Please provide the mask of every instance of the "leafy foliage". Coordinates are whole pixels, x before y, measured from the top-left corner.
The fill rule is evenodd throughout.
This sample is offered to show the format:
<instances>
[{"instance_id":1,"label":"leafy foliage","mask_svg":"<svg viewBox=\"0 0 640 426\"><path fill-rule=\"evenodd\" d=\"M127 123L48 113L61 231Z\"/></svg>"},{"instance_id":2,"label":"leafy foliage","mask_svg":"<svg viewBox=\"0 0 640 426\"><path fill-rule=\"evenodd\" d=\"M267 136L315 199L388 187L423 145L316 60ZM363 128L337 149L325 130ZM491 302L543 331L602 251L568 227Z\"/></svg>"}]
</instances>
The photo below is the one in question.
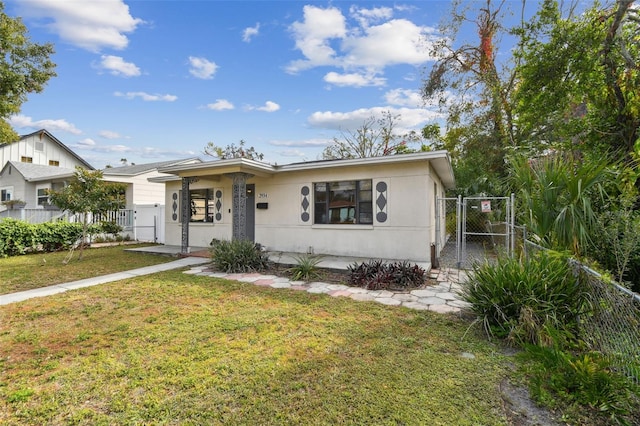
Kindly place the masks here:
<instances>
[{"instance_id":1,"label":"leafy foliage","mask_svg":"<svg viewBox=\"0 0 640 426\"><path fill-rule=\"evenodd\" d=\"M5 120L9 116L19 112L22 104L26 101L28 93L37 93L41 92L48 80L56 75L54 71L55 65L50 59L54 52L53 45L49 43L41 44L32 42L28 36L28 30L20 18L12 18L4 13L4 4L0 1L0 50L2 54L0 58L0 73L2 80L0 87L0 141L7 142L18 140L18 135L13 131Z\"/></svg>"},{"instance_id":2,"label":"leafy foliage","mask_svg":"<svg viewBox=\"0 0 640 426\"><path fill-rule=\"evenodd\" d=\"M546 344L550 341L549 328L564 331L568 336L575 335L578 315L586 310L584 289L577 285L576 279L572 274L565 259L559 255L542 252L536 256L526 259L499 257L495 264L476 264L462 292L463 299L471 304L471 309L482 322L487 335L507 339L513 344L518 346L526 343Z\"/></svg>"},{"instance_id":3,"label":"leafy foliage","mask_svg":"<svg viewBox=\"0 0 640 426\"><path fill-rule=\"evenodd\" d=\"M593 206L598 197L604 197L604 184L609 176L605 163L601 162L581 161L560 153L532 159L514 156L510 160L510 184L517 191L520 205L517 211L521 212L519 219L532 232L538 243L548 248L568 250L575 254L582 254L587 247L596 228L596 215Z\"/></svg>"},{"instance_id":4,"label":"leafy foliage","mask_svg":"<svg viewBox=\"0 0 640 426\"><path fill-rule=\"evenodd\" d=\"M67 210L73 213L82 214L83 220L83 226L82 238L85 242L89 225L89 214L99 214L123 208L125 204L124 194L126 189L126 185L119 183L102 181L102 171L90 171L77 167L74 176L68 185L57 191L49 191L50 202L63 210ZM83 248L83 244L81 246L79 258L82 258Z\"/></svg>"},{"instance_id":5,"label":"leafy foliage","mask_svg":"<svg viewBox=\"0 0 640 426\"><path fill-rule=\"evenodd\" d=\"M41 245L43 251L48 252L71 248L82 236L82 224L78 223L62 222L46 222L37 225L33 225L35 237L34 240L35 245Z\"/></svg>"},{"instance_id":6,"label":"leafy foliage","mask_svg":"<svg viewBox=\"0 0 640 426\"><path fill-rule=\"evenodd\" d=\"M524 369L528 377L531 394L537 401L556 408L562 405L563 411L572 413L571 417L578 421L593 418L601 419L603 424L622 424L629 425L631 417L639 412L640 405L638 397L640 389L632 381L615 371L607 358L598 352L576 353L562 349L560 345L555 344L548 346L526 345L525 350L519 357L530 362ZM589 424L596 423L590 419Z\"/></svg>"},{"instance_id":7,"label":"leafy foliage","mask_svg":"<svg viewBox=\"0 0 640 426\"><path fill-rule=\"evenodd\" d=\"M356 263L348 266L349 276L348 284L372 290L391 289L402 289L417 288L424 284L426 273L424 269L417 265L406 261L387 264L381 260L369 260L368 262Z\"/></svg>"},{"instance_id":8,"label":"leafy foliage","mask_svg":"<svg viewBox=\"0 0 640 426\"><path fill-rule=\"evenodd\" d=\"M260 271L266 268L268 264L268 255L262 250L260 245L248 240L214 240L210 243L211 247L210 251L213 265L220 270L228 273L232 272L237 273L243 272Z\"/></svg>"},{"instance_id":9,"label":"leafy foliage","mask_svg":"<svg viewBox=\"0 0 640 426\"><path fill-rule=\"evenodd\" d=\"M34 235L33 226L32 226L26 222L9 218L0 220L0 256L2 257L13 256L23 254L29 249L34 246Z\"/></svg>"},{"instance_id":10,"label":"leafy foliage","mask_svg":"<svg viewBox=\"0 0 640 426\"><path fill-rule=\"evenodd\" d=\"M264 158L264 154L257 152L253 146L247 148L245 147L246 143L244 140L240 140L238 147L233 143L223 148L214 144L213 142L209 142L204 149L204 154L216 157L222 160L237 158L246 158L252 160L261 160Z\"/></svg>"},{"instance_id":11,"label":"leafy foliage","mask_svg":"<svg viewBox=\"0 0 640 426\"><path fill-rule=\"evenodd\" d=\"M48 222L37 224L31 224L27 222L19 220L7 218L0 221L0 257L4 257L25 254L26 252L37 251L51 252L72 247L82 236L82 224L78 223L60 222ZM93 227L89 227L89 232L94 233L99 230Z\"/></svg>"},{"instance_id":12,"label":"leafy foliage","mask_svg":"<svg viewBox=\"0 0 640 426\"><path fill-rule=\"evenodd\" d=\"M295 257L297 264L288 269L288 271L291 275L291 279L295 281L299 280L308 281L317 278L321 275L318 266L323 257L315 255L303 255Z\"/></svg>"}]
</instances>

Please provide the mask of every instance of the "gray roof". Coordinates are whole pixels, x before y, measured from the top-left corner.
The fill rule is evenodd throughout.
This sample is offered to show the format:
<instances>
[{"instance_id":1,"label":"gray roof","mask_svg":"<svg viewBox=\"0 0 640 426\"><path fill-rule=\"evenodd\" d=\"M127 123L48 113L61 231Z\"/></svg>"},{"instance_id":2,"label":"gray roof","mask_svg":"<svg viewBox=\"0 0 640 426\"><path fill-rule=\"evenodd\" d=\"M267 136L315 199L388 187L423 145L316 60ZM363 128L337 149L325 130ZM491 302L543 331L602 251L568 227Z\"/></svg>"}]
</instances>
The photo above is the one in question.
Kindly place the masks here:
<instances>
[{"instance_id":1,"label":"gray roof","mask_svg":"<svg viewBox=\"0 0 640 426\"><path fill-rule=\"evenodd\" d=\"M12 166L23 176L26 181L39 181L56 179L60 179L73 176L75 172L75 169L63 168L61 167L35 164L12 161L8 161L5 167Z\"/></svg>"},{"instance_id":2,"label":"gray roof","mask_svg":"<svg viewBox=\"0 0 640 426\"><path fill-rule=\"evenodd\" d=\"M166 167L183 164L194 160L201 161L196 157L192 158L151 163L130 165L118 167L111 167L102 169L103 175L134 176L157 170L162 167Z\"/></svg>"}]
</instances>

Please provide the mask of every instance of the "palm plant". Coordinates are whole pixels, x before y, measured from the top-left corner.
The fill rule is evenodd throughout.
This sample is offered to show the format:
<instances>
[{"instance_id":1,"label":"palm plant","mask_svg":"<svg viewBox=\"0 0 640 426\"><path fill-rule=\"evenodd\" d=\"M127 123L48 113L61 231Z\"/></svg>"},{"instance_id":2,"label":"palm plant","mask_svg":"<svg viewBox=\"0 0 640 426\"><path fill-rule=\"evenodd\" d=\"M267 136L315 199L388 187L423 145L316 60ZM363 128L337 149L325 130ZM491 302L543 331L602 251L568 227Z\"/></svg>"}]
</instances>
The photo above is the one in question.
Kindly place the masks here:
<instances>
[{"instance_id":1,"label":"palm plant","mask_svg":"<svg viewBox=\"0 0 640 426\"><path fill-rule=\"evenodd\" d=\"M609 174L606 162L578 161L568 156L556 153L550 155L533 159L522 157L514 157L510 159L510 177L512 186L518 191L518 200L521 204L520 211L524 212L521 219L534 235L538 243L546 247L562 250L568 250L577 255L584 251L595 231L597 222L592 200L605 195L603 186Z\"/></svg>"}]
</instances>

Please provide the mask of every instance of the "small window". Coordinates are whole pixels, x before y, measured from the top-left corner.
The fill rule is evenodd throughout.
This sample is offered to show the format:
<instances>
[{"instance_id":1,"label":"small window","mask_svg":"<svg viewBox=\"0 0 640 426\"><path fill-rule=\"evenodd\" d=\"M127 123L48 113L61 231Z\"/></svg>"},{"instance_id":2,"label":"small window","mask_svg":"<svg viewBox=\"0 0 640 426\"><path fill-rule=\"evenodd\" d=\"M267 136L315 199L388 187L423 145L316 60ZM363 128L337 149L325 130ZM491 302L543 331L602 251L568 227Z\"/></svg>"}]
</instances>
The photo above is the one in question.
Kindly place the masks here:
<instances>
[{"instance_id":1,"label":"small window","mask_svg":"<svg viewBox=\"0 0 640 426\"><path fill-rule=\"evenodd\" d=\"M54 166L59 167L60 164L59 161L55 160L49 160L49 166Z\"/></svg>"},{"instance_id":2,"label":"small window","mask_svg":"<svg viewBox=\"0 0 640 426\"><path fill-rule=\"evenodd\" d=\"M19 161L26 163L33 163L33 158L31 157L25 156L21 156L21 160Z\"/></svg>"},{"instance_id":3,"label":"small window","mask_svg":"<svg viewBox=\"0 0 640 426\"><path fill-rule=\"evenodd\" d=\"M362 180L360 181L345 181L314 183L314 224L373 224L372 187L372 180Z\"/></svg>"},{"instance_id":4,"label":"small window","mask_svg":"<svg viewBox=\"0 0 640 426\"><path fill-rule=\"evenodd\" d=\"M3 189L1 190L0 191L0 202L10 201L12 198L12 190L10 189Z\"/></svg>"},{"instance_id":5,"label":"small window","mask_svg":"<svg viewBox=\"0 0 640 426\"><path fill-rule=\"evenodd\" d=\"M36 141L35 144L35 150L41 152L45 151L44 150L44 142L38 141Z\"/></svg>"},{"instance_id":6,"label":"small window","mask_svg":"<svg viewBox=\"0 0 640 426\"><path fill-rule=\"evenodd\" d=\"M47 206L51 203L49 203L48 188L38 188L37 191L37 205L42 206Z\"/></svg>"}]
</instances>

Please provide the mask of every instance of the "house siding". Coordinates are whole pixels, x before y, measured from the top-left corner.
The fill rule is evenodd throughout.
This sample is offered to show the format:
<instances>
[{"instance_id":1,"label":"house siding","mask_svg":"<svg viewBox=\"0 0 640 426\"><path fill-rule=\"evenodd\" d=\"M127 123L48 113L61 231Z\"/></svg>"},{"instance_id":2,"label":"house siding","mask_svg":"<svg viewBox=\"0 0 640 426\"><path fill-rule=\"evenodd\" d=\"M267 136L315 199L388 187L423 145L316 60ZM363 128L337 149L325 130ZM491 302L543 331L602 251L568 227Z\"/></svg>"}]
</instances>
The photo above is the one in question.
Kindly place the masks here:
<instances>
[{"instance_id":1,"label":"house siding","mask_svg":"<svg viewBox=\"0 0 640 426\"><path fill-rule=\"evenodd\" d=\"M423 262L430 260L430 246L435 237L435 201L434 188L442 188L442 184L427 160L421 162L356 165L347 167L316 169L273 174L269 177L252 177L246 183L255 185L255 203L268 203L268 209L255 209L255 241L274 251L305 252L312 250L317 254L325 254L390 259L404 259ZM317 225L313 223L313 183L372 179L374 217L372 225ZM223 175L217 180L201 179L191 184L190 189L211 188L222 188L224 211L222 220L211 223L189 223L189 246L208 246L212 239L232 239L232 214L228 211L232 203L232 179ZM179 220L179 202L177 220L173 220L173 197L179 194L180 182L171 182L167 184L166 205L166 244L181 245L181 224ZM386 187L383 209L386 215L377 216L377 184L383 182ZM301 204L303 187L309 188L308 203L309 219L305 222L302 215L305 211Z\"/></svg>"}]
</instances>

